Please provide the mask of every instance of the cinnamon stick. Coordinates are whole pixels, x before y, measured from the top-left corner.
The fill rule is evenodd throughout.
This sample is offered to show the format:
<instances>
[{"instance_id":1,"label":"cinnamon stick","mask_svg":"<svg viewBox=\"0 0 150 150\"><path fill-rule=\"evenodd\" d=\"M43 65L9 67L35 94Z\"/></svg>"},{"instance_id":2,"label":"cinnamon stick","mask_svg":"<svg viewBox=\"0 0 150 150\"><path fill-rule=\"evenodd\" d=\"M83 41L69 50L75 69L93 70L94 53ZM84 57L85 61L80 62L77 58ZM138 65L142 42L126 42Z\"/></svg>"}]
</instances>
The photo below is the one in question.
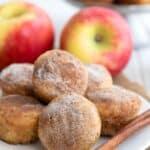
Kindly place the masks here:
<instances>
[{"instance_id":1,"label":"cinnamon stick","mask_svg":"<svg viewBox=\"0 0 150 150\"><path fill-rule=\"evenodd\" d=\"M121 143L131 135L145 126L149 125L150 123L150 110L147 111L143 113L131 122L122 130L116 135L107 142L102 145L95 150L112 150L114 149Z\"/></svg>"}]
</instances>

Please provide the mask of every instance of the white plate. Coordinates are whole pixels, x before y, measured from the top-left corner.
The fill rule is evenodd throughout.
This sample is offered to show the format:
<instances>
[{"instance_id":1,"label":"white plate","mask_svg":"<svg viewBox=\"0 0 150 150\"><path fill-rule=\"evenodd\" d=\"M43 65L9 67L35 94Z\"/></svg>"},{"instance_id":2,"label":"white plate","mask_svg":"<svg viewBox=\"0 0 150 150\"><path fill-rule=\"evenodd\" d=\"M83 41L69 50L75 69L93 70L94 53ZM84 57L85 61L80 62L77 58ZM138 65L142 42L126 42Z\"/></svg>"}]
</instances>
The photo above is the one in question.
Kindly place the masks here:
<instances>
[{"instance_id":1,"label":"white plate","mask_svg":"<svg viewBox=\"0 0 150 150\"><path fill-rule=\"evenodd\" d=\"M143 129L142 129L132 136L126 140L126 141L119 145L120 146L116 149L119 150L143 150L149 146L150 146L150 126L147 127ZM0 141L0 150L43 150L43 148L40 143L40 142L35 143L27 145L11 145L4 142ZM141 112L142 112L150 108L150 105L146 100L142 99L143 100L143 104L141 108ZM108 138L101 137L99 141L95 146L100 144L101 143L105 142Z\"/></svg>"}]
</instances>

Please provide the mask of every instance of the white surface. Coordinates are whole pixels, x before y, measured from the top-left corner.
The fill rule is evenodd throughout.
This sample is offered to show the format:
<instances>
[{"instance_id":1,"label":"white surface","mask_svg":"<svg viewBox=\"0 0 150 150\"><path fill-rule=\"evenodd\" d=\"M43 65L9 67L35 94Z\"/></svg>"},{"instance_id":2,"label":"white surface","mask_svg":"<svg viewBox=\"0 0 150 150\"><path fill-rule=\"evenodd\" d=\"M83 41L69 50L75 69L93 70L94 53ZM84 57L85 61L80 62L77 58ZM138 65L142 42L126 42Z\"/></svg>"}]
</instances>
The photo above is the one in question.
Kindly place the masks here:
<instances>
[{"instance_id":1,"label":"white surface","mask_svg":"<svg viewBox=\"0 0 150 150\"><path fill-rule=\"evenodd\" d=\"M139 131L135 134L129 138L123 143L121 144L120 145L116 150L143 150L149 146L150 144L150 126L148 126L144 128ZM0 150L43 150L43 148L40 143L38 143L27 145L10 145L5 143L1 141L0 142ZM143 104L141 108L141 112L142 112L150 108L150 104L145 100L143 98ZM96 144L102 143L108 139L101 137L98 143Z\"/></svg>"}]
</instances>

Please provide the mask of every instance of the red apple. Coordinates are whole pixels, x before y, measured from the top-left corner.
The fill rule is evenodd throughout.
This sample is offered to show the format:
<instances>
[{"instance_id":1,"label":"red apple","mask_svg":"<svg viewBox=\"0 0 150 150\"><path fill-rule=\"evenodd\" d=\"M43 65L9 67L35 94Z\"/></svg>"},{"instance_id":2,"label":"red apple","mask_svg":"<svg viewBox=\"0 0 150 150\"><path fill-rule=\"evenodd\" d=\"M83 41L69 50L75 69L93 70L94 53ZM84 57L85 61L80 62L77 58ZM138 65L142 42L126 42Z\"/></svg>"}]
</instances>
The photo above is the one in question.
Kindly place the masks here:
<instances>
[{"instance_id":1,"label":"red apple","mask_svg":"<svg viewBox=\"0 0 150 150\"><path fill-rule=\"evenodd\" d=\"M81 59L83 62L88 63L98 63L102 64L108 68L112 75L116 75L117 74L124 68L128 61L131 55L133 45L131 37L130 29L125 19L115 11L107 8L95 7L91 7L82 10L73 16L65 26L62 32L60 40L60 48L68 51L72 53Z\"/></svg>"},{"instance_id":2,"label":"red apple","mask_svg":"<svg viewBox=\"0 0 150 150\"><path fill-rule=\"evenodd\" d=\"M0 69L11 63L20 62L34 62L34 61L40 54L49 49L53 49L54 35L54 30L51 19L48 16L43 10L36 6L31 4L20 2L10 2L12 3L7 3L0 6Z\"/></svg>"}]
</instances>

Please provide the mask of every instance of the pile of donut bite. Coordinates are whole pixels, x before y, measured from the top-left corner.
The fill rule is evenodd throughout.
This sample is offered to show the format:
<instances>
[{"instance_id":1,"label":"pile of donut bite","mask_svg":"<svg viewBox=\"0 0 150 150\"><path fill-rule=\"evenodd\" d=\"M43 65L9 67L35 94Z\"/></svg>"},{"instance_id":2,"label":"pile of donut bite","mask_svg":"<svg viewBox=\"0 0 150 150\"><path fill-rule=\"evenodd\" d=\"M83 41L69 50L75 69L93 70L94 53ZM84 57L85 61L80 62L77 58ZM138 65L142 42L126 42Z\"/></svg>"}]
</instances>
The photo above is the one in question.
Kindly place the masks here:
<instances>
[{"instance_id":1,"label":"pile of donut bite","mask_svg":"<svg viewBox=\"0 0 150 150\"><path fill-rule=\"evenodd\" d=\"M0 74L0 84L3 94L0 98L0 139L11 144L25 144L33 142L39 138L43 146L48 150L88 150L92 148L99 139L101 135L112 136L126 125L135 117L136 117L140 109L141 103L141 99L136 94L121 87L113 85L112 78L106 68L101 65L95 64L89 64L85 65L76 57L65 51L56 49L47 52L38 57L34 64L23 63L17 64L12 64L2 70Z\"/></svg>"}]
</instances>

